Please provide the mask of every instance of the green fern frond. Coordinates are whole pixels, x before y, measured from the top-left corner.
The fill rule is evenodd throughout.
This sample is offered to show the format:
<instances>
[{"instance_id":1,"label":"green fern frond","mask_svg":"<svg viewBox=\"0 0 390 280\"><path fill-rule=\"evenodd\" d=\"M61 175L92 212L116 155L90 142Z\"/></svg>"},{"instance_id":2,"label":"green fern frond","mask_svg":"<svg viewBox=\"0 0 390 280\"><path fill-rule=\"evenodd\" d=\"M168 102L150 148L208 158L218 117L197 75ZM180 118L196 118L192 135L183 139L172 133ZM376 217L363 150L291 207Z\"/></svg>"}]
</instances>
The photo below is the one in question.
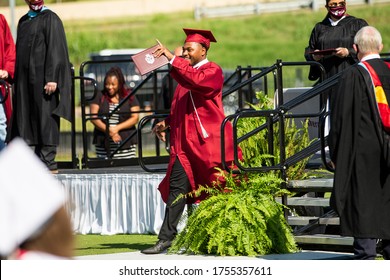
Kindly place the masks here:
<instances>
[{"instance_id":1,"label":"green fern frond","mask_svg":"<svg viewBox=\"0 0 390 280\"><path fill-rule=\"evenodd\" d=\"M235 174L217 168L221 181L225 182L224 188L217 184L213 184L209 186L200 186L195 192L177 197L182 198L207 194L208 198L200 203L194 212L187 217L184 229L178 234L169 250L172 253L185 253L208 254L235 256L253 256L274 253L292 253L298 250L291 228L287 223L283 214L284 206L275 201L275 197L282 195L289 195L289 192L281 187L284 182L277 171L263 172L255 172ZM267 130L262 130L239 144L245 160L242 164L249 167L269 166L280 158L279 144L280 122L273 125L275 151L268 151ZM308 122L302 123L302 128L298 129L292 119L286 118L284 129L286 136L286 157L291 156L310 144L310 140L308 136ZM265 123L267 118L260 118L238 119L238 133L239 137L252 131ZM305 170L307 159L287 168L287 179L301 179L308 175ZM253 105L249 104L254 110L268 110L273 109L273 101L262 93L258 93L259 104Z\"/></svg>"},{"instance_id":2,"label":"green fern frond","mask_svg":"<svg viewBox=\"0 0 390 280\"><path fill-rule=\"evenodd\" d=\"M272 252L293 252L297 250L291 229L287 224L283 215L282 208L274 199L271 195L258 194L248 189L247 191L233 192L223 195L213 196L202 202L192 215L188 219L186 227L179 234L174 241L170 251L172 253L188 253L226 255L233 256L242 255L251 256L268 254Z\"/></svg>"}]
</instances>

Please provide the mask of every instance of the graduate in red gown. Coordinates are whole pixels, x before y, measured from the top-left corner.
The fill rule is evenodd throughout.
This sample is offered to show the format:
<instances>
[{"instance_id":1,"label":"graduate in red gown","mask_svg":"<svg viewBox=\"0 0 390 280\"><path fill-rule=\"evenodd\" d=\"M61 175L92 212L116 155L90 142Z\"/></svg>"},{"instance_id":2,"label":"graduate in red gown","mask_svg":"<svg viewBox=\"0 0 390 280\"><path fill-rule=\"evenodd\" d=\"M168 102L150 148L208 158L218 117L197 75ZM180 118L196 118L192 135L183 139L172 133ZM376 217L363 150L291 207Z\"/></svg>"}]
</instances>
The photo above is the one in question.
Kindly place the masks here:
<instances>
[{"instance_id":1,"label":"graduate in red gown","mask_svg":"<svg viewBox=\"0 0 390 280\"><path fill-rule=\"evenodd\" d=\"M16 56L14 40L12 36L11 31L5 18L1 13L0 16L0 79L7 83L11 83L13 79L14 75L15 63ZM12 111L10 91L6 99L6 93L4 88L0 84L0 102L0 151L4 146L6 134L6 128L9 123Z\"/></svg>"},{"instance_id":2,"label":"graduate in red gown","mask_svg":"<svg viewBox=\"0 0 390 280\"><path fill-rule=\"evenodd\" d=\"M186 203L195 203L205 199L205 195L188 199L182 199L173 203L180 194L186 194L197 189L199 185L211 187L218 179L218 171L214 168L218 167L222 168L221 159L221 140L220 127L225 117L222 100L223 76L221 67L215 63L208 60L207 55L211 42L217 42L210 30L204 30L184 29L187 36L184 43L182 57L176 57L166 48L162 44L155 52L156 57L163 55L167 57L171 65L170 75L178 82L173 98L170 114L165 120L160 122L154 127L153 131L161 140L165 141L165 130L170 128L170 159L166 176L160 184L159 189L166 206L164 221L158 237L159 241L152 247L141 252L147 254L156 254L164 252L170 245L177 233L177 225ZM234 161L234 148L232 138L232 125L228 123L225 130L226 141L225 146L225 157L229 165ZM241 150L239 154L241 159Z\"/></svg>"}]
</instances>

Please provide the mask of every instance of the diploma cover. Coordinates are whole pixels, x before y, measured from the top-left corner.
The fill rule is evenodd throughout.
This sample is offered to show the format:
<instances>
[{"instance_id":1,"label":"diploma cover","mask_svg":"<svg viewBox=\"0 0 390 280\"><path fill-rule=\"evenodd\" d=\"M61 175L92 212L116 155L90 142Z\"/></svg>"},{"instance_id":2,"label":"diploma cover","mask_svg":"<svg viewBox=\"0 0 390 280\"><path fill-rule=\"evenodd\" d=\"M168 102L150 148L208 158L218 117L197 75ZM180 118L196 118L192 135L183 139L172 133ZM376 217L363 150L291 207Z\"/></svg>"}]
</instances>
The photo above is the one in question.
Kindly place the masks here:
<instances>
[{"instance_id":1,"label":"diploma cover","mask_svg":"<svg viewBox=\"0 0 390 280\"><path fill-rule=\"evenodd\" d=\"M309 52L309 54L322 55L328 55L332 54L336 52L336 49L334 48L329 48L331 49L326 49L322 50L314 51Z\"/></svg>"},{"instance_id":2,"label":"diploma cover","mask_svg":"<svg viewBox=\"0 0 390 280\"><path fill-rule=\"evenodd\" d=\"M132 59L135 64L141 75L144 75L152 71L165 65L169 62L166 56L162 55L159 57L154 57L153 53L159 45L158 44L154 46L153 46L142 51L132 56Z\"/></svg>"}]
</instances>

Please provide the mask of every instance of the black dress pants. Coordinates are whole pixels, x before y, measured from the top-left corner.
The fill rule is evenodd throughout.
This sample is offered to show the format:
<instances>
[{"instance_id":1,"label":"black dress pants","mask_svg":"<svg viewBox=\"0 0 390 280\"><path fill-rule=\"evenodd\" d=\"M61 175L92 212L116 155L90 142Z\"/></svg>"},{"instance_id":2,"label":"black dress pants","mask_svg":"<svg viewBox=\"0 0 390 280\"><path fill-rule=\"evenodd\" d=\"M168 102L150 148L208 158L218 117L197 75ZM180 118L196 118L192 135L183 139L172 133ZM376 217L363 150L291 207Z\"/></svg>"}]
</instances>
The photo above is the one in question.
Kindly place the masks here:
<instances>
[{"instance_id":1,"label":"black dress pants","mask_svg":"<svg viewBox=\"0 0 390 280\"><path fill-rule=\"evenodd\" d=\"M382 248L383 258L386 260L390 260L390 240L382 240Z\"/></svg>"},{"instance_id":2,"label":"black dress pants","mask_svg":"<svg viewBox=\"0 0 390 280\"><path fill-rule=\"evenodd\" d=\"M377 239L369 238L354 238L353 246L354 254L354 259L365 260L373 260L375 259L377 254L376 251L376 243Z\"/></svg>"},{"instance_id":3,"label":"black dress pants","mask_svg":"<svg viewBox=\"0 0 390 280\"><path fill-rule=\"evenodd\" d=\"M52 170L57 170L57 164L55 161L55 159L57 151L57 146L53 145L35 145L37 146L32 146L35 153L47 167L49 170L54 171Z\"/></svg>"},{"instance_id":4,"label":"black dress pants","mask_svg":"<svg viewBox=\"0 0 390 280\"><path fill-rule=\"evenodd\" d=\"M376 257L377 253L376 248L377 250L377 239L369 238L354 238L353 249L354 247L354 258L356 259L365 260L363 259L370 260L374 260ZM390 240L382 240L382 244L383 258L389 261L390 257Z\"/></svg>"},{"instance_id":5,"label":"black dress pants","mask_svg":"<svg viewBox=\"0 0 390 280\"><path fill-rule=\"evenodd\" d=\"M180 194L186 194L191 191L191 187L187 176L178 158L177 157L173 166L170 179L170 187L168 199L166 206L164 220L158 236L158 240L171 241L175 238L177 232L177 227L186 204L186 199L184 198L174 202Z\"/></svg>"}]
</instances>

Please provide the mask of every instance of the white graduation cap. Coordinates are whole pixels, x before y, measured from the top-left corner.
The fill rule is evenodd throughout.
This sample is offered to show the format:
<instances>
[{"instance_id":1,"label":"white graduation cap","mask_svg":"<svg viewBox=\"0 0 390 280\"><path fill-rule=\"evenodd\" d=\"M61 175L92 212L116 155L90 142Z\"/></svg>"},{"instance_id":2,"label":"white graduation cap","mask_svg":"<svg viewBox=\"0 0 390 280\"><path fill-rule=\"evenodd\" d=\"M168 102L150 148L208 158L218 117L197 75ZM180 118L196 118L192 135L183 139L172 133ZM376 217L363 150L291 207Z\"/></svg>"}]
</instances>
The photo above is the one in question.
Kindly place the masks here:
<instances>
[{"instance_id":1,"label":"white graduation cap","mask_svg":"<svg viewBox=\"0 0 390 280\"><path fill-rule=\"evenodd\" d=\"M65 194L62 186L47 169L46 167L27 145L22 139L15 139L4 149L0 153L0 255L7 256L14 251L17 247L40 229L65 202Z\"/></svg>"}]
</instances>

